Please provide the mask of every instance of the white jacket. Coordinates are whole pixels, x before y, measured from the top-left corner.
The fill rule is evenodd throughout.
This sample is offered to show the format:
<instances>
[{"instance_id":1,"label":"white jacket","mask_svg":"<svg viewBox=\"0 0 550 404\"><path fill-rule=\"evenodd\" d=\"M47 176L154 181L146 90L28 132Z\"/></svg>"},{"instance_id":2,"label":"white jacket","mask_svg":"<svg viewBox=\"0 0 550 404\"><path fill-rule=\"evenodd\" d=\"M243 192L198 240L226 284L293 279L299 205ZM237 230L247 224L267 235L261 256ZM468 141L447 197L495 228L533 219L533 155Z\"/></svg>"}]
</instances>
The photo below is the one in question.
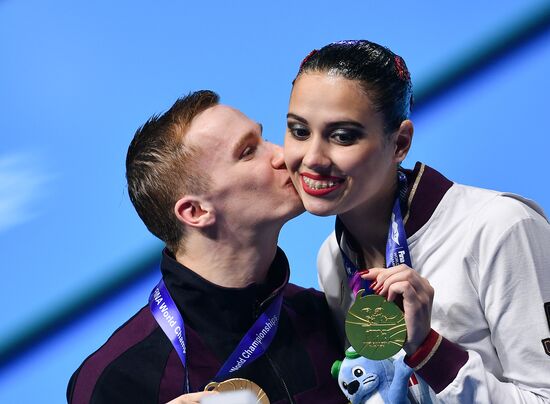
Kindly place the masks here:
<instances>
[{"instance_id":1,"label":"white jacket","mask_svg":"<svg viewBox=\"0 0 550 404\"><path fill-rule=\"evenodd\" d=\"M440 401L451 403L550 403L550 224L537 204L520 196L476 188L453 183L431 168L417 162L414 172L408 172L409 184L408 213L404 218L413 268L429 281L435 291L432 313L432 328L444 337L442 344L433 347L428 360L415 370L435 391ZM332 233L323 244L318 255L318 269L319 283L338 322L343 327L345 315L353 299L348 284L336 235Z\"/></svg>"}]
</instances>

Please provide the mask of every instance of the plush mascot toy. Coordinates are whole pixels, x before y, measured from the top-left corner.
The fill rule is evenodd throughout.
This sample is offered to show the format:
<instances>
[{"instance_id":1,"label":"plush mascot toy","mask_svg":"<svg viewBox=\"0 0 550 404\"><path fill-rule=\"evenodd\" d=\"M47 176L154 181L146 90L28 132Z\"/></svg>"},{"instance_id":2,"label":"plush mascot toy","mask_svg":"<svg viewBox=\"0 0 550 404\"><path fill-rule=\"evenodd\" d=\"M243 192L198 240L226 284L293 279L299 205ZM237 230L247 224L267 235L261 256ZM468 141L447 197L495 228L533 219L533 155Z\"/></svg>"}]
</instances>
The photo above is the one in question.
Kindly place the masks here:
<instances>
[{"instance_id":1,"label":"plush mascot toy","mask_svg":"<svg viewBox=\"0 0 550 404\"><path fill-rule=\"evenodd\" d=\"M365 358L356 353L354 349L351 347L346 350L344 361L335 361L331 370L332 376L337 379L341 389L352 404L365 404L368 399L369 404L380 403L403 404L410 403L407 397L408 387L408 380L412 373L412 369L403 362L403 358L398 359L372 360Z\"/></svg>"}]
</instances>

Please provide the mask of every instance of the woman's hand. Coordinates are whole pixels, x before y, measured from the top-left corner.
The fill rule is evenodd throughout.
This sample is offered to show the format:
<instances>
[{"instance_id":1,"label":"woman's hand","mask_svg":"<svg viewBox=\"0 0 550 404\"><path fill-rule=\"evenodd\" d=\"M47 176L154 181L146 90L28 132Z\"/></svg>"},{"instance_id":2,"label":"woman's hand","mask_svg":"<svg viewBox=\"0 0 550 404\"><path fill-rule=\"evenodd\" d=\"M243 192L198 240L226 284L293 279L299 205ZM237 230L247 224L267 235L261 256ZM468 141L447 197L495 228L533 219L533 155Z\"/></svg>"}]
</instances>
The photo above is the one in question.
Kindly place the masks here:
<instances>
[{"instance_id":1,"label":"woman's hand","mask_svg":"<svg viewBox=\"0 0 550 404\"><path fill-rule=\"evenodd\" d=\"M168 404L199 404L202 398L208 395L213 394L218 394L218 392L216 391L202 391L204 392L199 392L186 394L182 395L167 403Z\"/></svg>"},{"instance_id":2,"label":"woman's hand","mask_svg":"<svg viewBox=\"0 0 550 404\"><path fill-rule=\"evenodd\" d=\"M416 271L406 265L402 264L391 268L372 268L361 273L362 279L373 281L371 288L377 294L385 297L389 301L394 301L401 306L400 301L402 298L402 306L404 313L407 331L407 340L404 346L406 353L410 355L414 353L424 341L430 332L431 326L431 312L434 294L434 290L427 280L419 275Z\"/></svg>"}]
</instances>

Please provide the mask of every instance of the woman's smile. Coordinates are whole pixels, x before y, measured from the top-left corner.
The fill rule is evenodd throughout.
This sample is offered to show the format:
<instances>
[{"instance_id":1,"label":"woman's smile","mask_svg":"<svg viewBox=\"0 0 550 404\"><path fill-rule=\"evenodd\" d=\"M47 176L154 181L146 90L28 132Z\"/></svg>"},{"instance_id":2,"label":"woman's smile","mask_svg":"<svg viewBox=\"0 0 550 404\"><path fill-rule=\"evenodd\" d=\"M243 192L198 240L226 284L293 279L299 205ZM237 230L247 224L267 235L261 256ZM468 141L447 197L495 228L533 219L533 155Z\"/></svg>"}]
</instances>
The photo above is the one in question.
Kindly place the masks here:
<instances>
[{"instance_id":1,"label":"woman's smile","mask_svg":"<svg viewBox=\"0 0 550 404\"><path fill-rule=\"evenodd\" d=\"M330 176L324 176L316 174L308 173L301 173L300 175L302 187L304 191L310 195L315 196L323 196L329 194L338 189L339 189L345 180L346 179L338 177Z\"/></svg>"},{"instance_id":2,"label":"woman's smile","mask_svg":"<svg viewBox=\"0 0 550 404\"><path fill-rule=\"evenodd\" d=\"M394 134L385 134L383 117L373 106L372 102L357 82L336 76L314 73L300 75L296 81L291 95L285 140L285 160L293 182L307 210L314 214L323 216L343 213L357 209L361 210L389 196L393 196L397 165L401 159L395 152Z\"/></svg>"}]
</instances>

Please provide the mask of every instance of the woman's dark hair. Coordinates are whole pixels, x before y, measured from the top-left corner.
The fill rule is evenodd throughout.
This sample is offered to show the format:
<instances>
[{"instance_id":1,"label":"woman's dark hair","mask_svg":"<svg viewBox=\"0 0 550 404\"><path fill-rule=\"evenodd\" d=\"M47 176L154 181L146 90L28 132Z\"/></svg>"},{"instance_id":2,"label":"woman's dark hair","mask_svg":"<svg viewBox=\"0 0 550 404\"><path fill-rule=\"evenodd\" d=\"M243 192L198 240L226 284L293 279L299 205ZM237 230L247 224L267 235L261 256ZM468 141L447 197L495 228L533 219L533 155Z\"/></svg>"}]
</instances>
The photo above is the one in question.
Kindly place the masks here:
<instances>
[{"instance_id":1,"label":"woman's dark hair","mask_svg":"<svg viewBox=\"0 0 550 404\"><path fill-rule=\"evenodd\" d=\"M413 102L412 91L412 85L409 72L403 59L387 48L366 40L349 40L331 43L318 50L312 51L302 62L295 80L302 74L310 72L325 72L338 75L347 79L358 81L378 112L383 113L385 125L385 132L390 133L398 129L403 120L408 119Z\"/></svg>"}]
</instances>

